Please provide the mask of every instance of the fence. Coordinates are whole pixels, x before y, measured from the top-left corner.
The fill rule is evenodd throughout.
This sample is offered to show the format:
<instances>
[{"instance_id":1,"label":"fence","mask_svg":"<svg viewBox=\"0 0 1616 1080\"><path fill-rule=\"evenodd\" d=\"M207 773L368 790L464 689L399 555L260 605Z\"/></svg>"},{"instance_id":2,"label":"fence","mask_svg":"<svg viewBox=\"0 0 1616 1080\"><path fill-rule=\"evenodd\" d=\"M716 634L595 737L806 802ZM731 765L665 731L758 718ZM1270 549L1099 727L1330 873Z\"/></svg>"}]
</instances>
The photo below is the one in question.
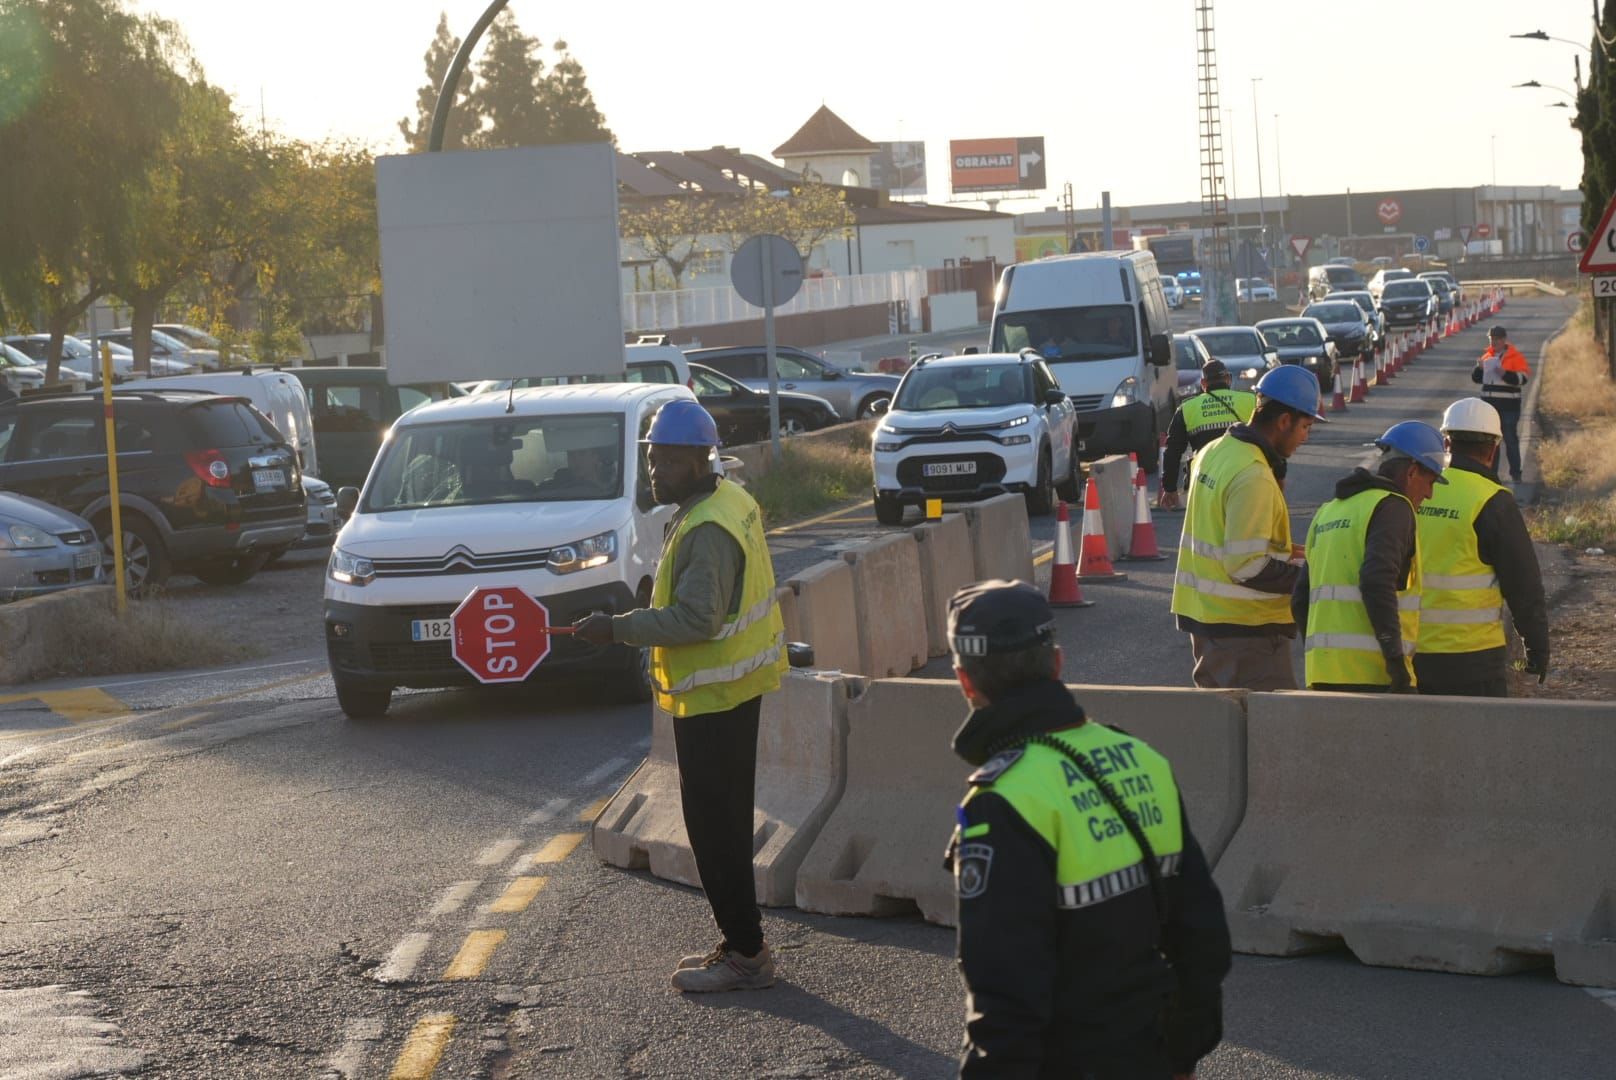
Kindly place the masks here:
<instances>
[{"instance_id":1,"label":"fence","mask_svg":"<svg viewBox=\"0 0 1616 1080\"><path fill-rule=\"evenodd\" d=\"M721 287L630 293L623 295L624 330L644 332L743 322L763 318L763 311L742 299L732 287ZM776 314L783 316L905 301L916 311L927 291L925 270L916 269L883 273L807 279L794 299L776 308Z\"/></svg>"}]
</instances>

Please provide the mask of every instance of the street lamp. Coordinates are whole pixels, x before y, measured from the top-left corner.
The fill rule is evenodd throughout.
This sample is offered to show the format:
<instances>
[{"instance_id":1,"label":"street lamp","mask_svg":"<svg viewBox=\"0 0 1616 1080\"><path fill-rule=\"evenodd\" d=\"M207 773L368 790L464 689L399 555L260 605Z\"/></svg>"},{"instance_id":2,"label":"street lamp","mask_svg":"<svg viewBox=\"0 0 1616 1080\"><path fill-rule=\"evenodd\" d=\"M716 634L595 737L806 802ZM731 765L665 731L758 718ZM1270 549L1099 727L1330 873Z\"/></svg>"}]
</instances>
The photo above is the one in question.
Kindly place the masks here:
<instances>
[{"instance_id":1,"label":"street lamp","mask_svg":"<svg viewBox=\"0 0 1616 1080\"><path fill-rule=\"evenodd\" d=\"M1552 36L1541 30L1525 33L1508 35L1514 39L1525 39L1543 41L1553 41L1571 45L1581 48L1592 53L1591 48L1587 44L1572 40Z\"/></svg>"},{"instance_id":2,"label":"street lamp","mask_svg":"<svg viewBox=\"0 0 1616 1080\"><path fill-rule=\"evenodd\" d=\"M1540 88L1553 90L1571 97L1572 93L1570 90L1550 84L1543 84L1536 80L1530 80L1519 84L1513 84L1511 88Z\"/></svg>"},{"instance_id":3,"label":"street lamp","mask_svg":"<svg viewBox=\"0 0 1616 1080\"><path fill-rule=\"evenodd\" d=\"M508 0L493 0L459 47L444 78L434 110L427 148L429 152L441 151L450 108L453 102L458 81L469 61L470 54L484 32L500 12L506 7Z\"/></svg>"}]
</instances>

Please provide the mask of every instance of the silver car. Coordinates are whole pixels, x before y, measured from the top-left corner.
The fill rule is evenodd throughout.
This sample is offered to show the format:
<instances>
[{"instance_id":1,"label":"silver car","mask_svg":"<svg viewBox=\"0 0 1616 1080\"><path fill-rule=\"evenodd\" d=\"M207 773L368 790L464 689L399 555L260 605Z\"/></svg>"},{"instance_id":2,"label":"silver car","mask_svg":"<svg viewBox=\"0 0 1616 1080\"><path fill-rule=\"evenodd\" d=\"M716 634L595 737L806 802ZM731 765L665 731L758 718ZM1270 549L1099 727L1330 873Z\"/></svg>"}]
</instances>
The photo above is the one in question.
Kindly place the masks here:
<instances>
[{"instance_id":1,"label":"silver car","mask_svg":"<svg viewBox=\"0 0 1616 1080\"><path fill-rule=\"evenodd\" d=\"M90 524L80 517L30 497L0 492L0 603L103 581L102 549Z\"/></svg>"},{"instance_id":2,"label":"silver car","mask_svg":"<svg viewBox=\"0 0 1616 1080\"><path fill-rule=\"evenodd\" d=\"M1189 335L1198 340L1212 357L1224 362L1231 372L1234 389L1250 390L1266 372L1279 364L1279 355L1256 328L1248 326L1216 326L1192 330Z\"/></svg>"},{"instance_id":3,"label":"silver car","mask_svg":"<svg viewBox=\"0 0 1616 1080\"><path fill-rule=\"evenodd\" d=\"M890 402L901 380L900 376L850 371L798 349L779 346L775 352L779 389L810 394L829 402L839 417L865 420L874 415L875 402ZM753 389L767 392L769 384L765 350L761 345L686 350L688 361L713 368Z\"/></svg>"}]
</instances>

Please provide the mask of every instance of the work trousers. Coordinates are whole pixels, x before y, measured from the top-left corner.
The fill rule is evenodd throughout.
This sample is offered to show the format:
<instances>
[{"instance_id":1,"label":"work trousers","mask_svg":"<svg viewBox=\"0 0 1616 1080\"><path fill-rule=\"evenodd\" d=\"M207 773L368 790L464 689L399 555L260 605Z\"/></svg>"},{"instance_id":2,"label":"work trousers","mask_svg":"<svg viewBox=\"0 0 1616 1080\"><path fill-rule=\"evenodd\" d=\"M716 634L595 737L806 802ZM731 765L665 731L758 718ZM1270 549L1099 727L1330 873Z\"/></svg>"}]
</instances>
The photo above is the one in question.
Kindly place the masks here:
<instances>
[{"instance_id":1,"label":"work trousers","mask_svg":"<svg viewBox=\"0 0 1616 1080\"><path fill-rule=\"evenodd\" d=\"M684 822L702 886L727 949L747 957L756 956L764 942L753 874L753 821L757 742L761 695L721 712L673 718Z\"/></svg>"},{"instance_id":2,"label":"work trousers","mask_svg":"<svg viewBox=\"0 0 1616 1080\"><path fill-rule=\"evenodd\" d=\"M1192 631L1190 635L1194 660L1193 680L1196 687L1210 689L1229 689L1242 688L1260 691L1294 690L1298 689L1291 657L1291 639L1278 634L1215 637Z\"/></svg>"},{"instance_id":3,"label":"work trousers","mask_svg":"<svg viewBox=\"0 0 1616 1080\"><path fill-rule=\"evenodd\" d=\"M1423 695L1488 697L1505 698L1510 696L1504 649L1500 648L1471 654L1416 654L1413 661L1419 692ZM1488 663L1494 656L1497 663Z\"/></svg>"},{"instance_id":4,"label":"work trousers","mask_svg":"<svg viewBox=\"0 0 1616 1080\"><path fill-rule=\"evenodd\" d=\"M1518 399L1488 398L1484 399L1497 410L1502 426L1503 445L1511 481L1517 482L1521 480L1522 468L1518 429L1522 411L1522 402Z\"/></svg>"}]
</instances>

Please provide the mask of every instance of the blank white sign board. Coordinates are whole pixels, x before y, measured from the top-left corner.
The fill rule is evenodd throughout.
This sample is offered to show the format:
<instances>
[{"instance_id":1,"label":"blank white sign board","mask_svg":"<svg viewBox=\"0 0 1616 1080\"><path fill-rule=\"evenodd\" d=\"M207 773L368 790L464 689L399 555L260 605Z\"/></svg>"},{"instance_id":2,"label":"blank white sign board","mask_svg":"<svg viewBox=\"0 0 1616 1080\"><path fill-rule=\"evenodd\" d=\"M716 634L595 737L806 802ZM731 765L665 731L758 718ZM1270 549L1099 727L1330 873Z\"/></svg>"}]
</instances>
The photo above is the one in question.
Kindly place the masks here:
<instances>
[{"instance_id":1,"label":"blank white sign board","mask_svg":"<svg viewBox=\"0 0 1616 1080\"><path fill-rule=\"evenodd\" d=\"M431 153L378 157L376 167L388 379L392 384L563 375L622 376L624 364L615 154L609 142L500 150Z\"/></svg>"}]
</instances>

